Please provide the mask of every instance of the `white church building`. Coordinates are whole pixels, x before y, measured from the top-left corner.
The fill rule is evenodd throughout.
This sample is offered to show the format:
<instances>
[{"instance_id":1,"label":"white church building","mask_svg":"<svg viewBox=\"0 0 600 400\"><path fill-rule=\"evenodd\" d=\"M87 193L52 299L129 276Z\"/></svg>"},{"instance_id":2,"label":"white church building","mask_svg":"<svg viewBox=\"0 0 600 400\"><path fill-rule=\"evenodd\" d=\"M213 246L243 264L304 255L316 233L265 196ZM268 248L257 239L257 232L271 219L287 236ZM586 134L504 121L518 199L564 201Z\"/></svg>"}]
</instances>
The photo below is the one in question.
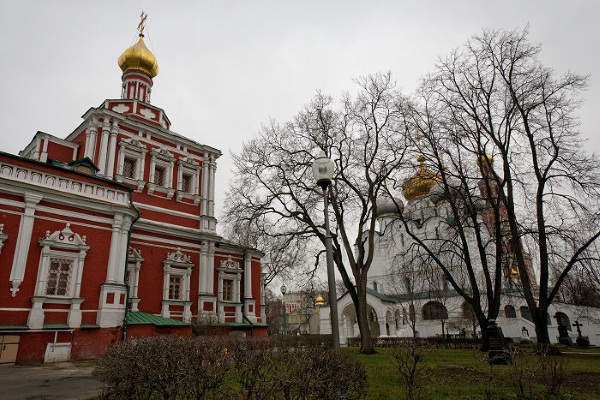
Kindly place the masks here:
<instances>
[{"instance_id":1,"label":"white church building","mask_svg":"<svg viewBox=\"0 0 600 400\"><path fill-rule=\"evenodd\" d=\"M436 175L427 169L421 155L419 171L403 183L403 199L384 196L377 201L378 230L375 234L374 255L368 278L367 298L371 335L375 337L434 337L443 335L472 337L480 335L479 328L469 304L461 297L435 268L425 266L411 255L414 242L406 230L400 216L414 225L411 229L421 239L445 237L450 234L452 213L448 202L443 199L443 190ZM518 273L510 269L503 272L503 284L500 312L496 321L503 331L505 337L511 338L517 343L523 340L535 341L535 327L525 300L520 292ZM579 335L578 330L589 339L591 345L600 345L600 309L555 302L549 307L548 329L551 342L559 343L559 326L562 325L574 344ZM340 338L342 344L360 335L354 306L350 294L346 293L340 296L337 303ZM320 334L331 334L330 313L329 307L322 307L319 316ZM530 267L528 275L535 280L534 267Z\"/></svg>"}]
</instances>

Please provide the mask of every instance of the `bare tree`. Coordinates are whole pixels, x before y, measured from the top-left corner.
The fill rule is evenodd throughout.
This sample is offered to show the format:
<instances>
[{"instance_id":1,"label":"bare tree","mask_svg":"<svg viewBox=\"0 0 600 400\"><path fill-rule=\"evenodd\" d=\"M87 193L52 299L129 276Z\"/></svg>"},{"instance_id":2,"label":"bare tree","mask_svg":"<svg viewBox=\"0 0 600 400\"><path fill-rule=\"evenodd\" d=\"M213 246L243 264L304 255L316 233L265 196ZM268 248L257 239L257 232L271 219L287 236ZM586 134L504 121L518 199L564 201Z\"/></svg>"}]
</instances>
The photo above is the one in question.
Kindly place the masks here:
<instances>
[{"instance_id":1,"label":"bare tree","mask_svg":"<svg viewBox=\"0 0 600 400\"><path fill-rule=\"evenodd\" d=\"M558 295L561 301L581 306L596 307L600 307L600 262L597 260L590 260L590 262L579 265L571 271L571 273L565 278Z\"/></svg>"},{"instance_id":2,"label":"bare tree","mask_svg":"<svg viewBox=\"0 0 600 400\"><path fill-rule=\"evenodd\" d=\"M366 282L373 255L374 213L377 207L375 200L382 190L383 182L398 172L403 159L404 135L400 109L400 97L390 73L367 76L356 80L359 90L356 96L344 95L337 109L331 98L320 93L291 121L281 125L272 121L234 157L236 176L229 190L224 220L226 224L236 220L246 222L257 219L269 221L273 229L268 230L269 237L284 237L303 241L317 238L321 243L320 248L307 246L306 250L313 249L317 260L324 260L322 251L325 235L323 224L322 196L311 175L312 162L321 150L334 160L337 169L329 194L331 211L334 262L355 306L361 337L361 353L374 352L369 330L366 299ZM372 232L365 236L361 232Z\"/></svg>"},{"instance_id":3,"label":"bare tree","mask_svg":"<svg viewBox=\"0 0 600 400\"><path fill-rule=\"evenodd\" d=\"M309 242L305 236L296 236L280 235L273 223L263 216L258 215L253 218L236 219L240 212L231 213L234 207L243 207L242 199L236 199L228 202L229 208L225 211L224 222L224 236L228 239L243 246L258 249L264 253L262 260L262 271L264 275L264 284L268 285L277 277L284 281L290 281L294 276L300 285L303 277L309 282L315 271L311 268L306 256Z\"/></svg>"},{"instance_id":4,"label":"bare tree","mask_svg":"<svg viewBox=\"0 0 600 400\"><path fill-rule=\"evenodd\" d=\"M524 295L535 324L538 343L550 343L546 323L549 307L571 270L586 260L597 257L592 246L600 235L600 188L598 159L585 153L574 113L586 84L586 77L568 73L560 77L538 61L540 47L529 43L526 29L521 32L486 31L439 62L435 71L423 80L409 124L422 134L417 144L426 166L436 173L437 188L431 189L448 202L448 225L443 240L428 241L412 235L425 255L440 267L451 285L473 308L485 339L487 320L498 316L501 292L507 284L517 285ZM407 231L415 232L409 221L405 219ZM451 262L442 258L441 254L451 257Z\"/></svg>"}]
</instances>

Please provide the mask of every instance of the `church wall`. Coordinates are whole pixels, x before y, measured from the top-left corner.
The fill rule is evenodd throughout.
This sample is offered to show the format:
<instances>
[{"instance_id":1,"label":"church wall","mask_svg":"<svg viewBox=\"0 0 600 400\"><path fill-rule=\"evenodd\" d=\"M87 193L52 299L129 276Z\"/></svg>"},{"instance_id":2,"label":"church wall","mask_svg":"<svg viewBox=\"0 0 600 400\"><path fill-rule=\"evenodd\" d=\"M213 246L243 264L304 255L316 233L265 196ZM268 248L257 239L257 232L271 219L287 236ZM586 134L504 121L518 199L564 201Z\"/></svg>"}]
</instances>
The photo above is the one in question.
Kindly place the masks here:
<instances>
[{"instance_id":1,"label":"church wall","mask_svg":"<svg viewBox=\"0 0 600 400\"><path fill-rule=\"evenodd\" d=\"M73 161L73 148L69 147L56 143L52 141L48 141L47 149L48 157L53 159L67 163Z\"/></svg>"},{"instance_id":2,"label":"church wall","mask_svg":"<svg viewBox=\"0 0 600 400\"><path fill-rule=\"evenodd\" d=\"M153 209L148 209L141 205L139 207L141 211L141 218L147 220L158 221L186 228L196 229L200 229L200 222L198 216L194 217L191 213L189 217L175 214L173 212L169 213L169 209L164 207L163 211L156 211ZM180 209L177 209L177 213L184 212Z\"/></svg>"},{"instance_id":3,"label":"church wall","mask_svg":"<svg viewBox=\"0 0 600 400\"><path fill-rule=\"evenodd\" d=\"M124 91L122 100L106 100L100 107L89 109L84 116L84 121L64 140L39 132L20 157L0 153L0 224L4 224L0 237L3 245L0 254L0 282L5 289L0 290L0 332L29 327L28 333L18 333L22 337L17 363L43 362L48 343L54 340L55 328L67 329L58 333L58 341L70 348L71 360L97 357L121 338L126 306L143 312L187 322L196 317L199 307L213 315L223 311L230 312L229 321L236 325L222 328L224 335L234 330L256 335L266 335L265 321L261 313L260 255L255 255L248 264L244 258L248 249L221 241L216 232L214 198L216 161L221 155L219 150L198 144L168 130L170 123L163 110L138 99L145 94ZM230 271L239 281L236 300L219 309L219 274L227 260L234 260L239 266L237 271ZM147 324L126 327L128 338L165 334L191 335L191 327L160 328ZM49 282L56 270L70 264L69 293L50 295ZM126 86L141 80L145 82L144 91L152 86L153 72L126 69L121 79ZM10 279L15 255L27 252L22 283ZM88 157L100 170L87 175L73 170L68 163ZM166 169L165 183L158 185L151 182L153 159L161 161ZM193 190L182 190L180 182L180 172L191 176ZM126 165L133 166L134 177L126 177L123 170L125 155L134 159ZM69 239L56 239L63 234L70 238L69 229L78 237L76 246L63 242ZM126 304L126 282L134 285L129 288L133 302ZM173 293L180 289L181 298L168 300L170 285ZM52 245L65 247L49 255L47 248ZM48 273L40 279L38 272L41 264ZM27 223L26 235L19 231L24 219ZM53 166L45 163L48 159L64 162ZM88 166L84 162L75 164L80 172ZM244 310L248 312L252 321L242 319ZM38 281L46 284L35 295ZM41 238L47 251L42 257ZM133 297L133 286L137 286L137 296ZM127 282L125 270L131 271Z\"/></svg>"},{"instance_id":4,"label":"church wall","mask_svg":"<svg viewBox=\"0 0 600 400\"><path fill-rule=\"evenodd\" d=\"M197 298L193 294L198 292L198 274L200 261L198 249L200 243L188 242L176 237L171 237L167 243L161 237L146 233L144 239L136 238L142 233L138 231L131 241L131 246L140 252L144 260L142 263L139 276L139 281L138 296L141 300L140 305L140 309L151 314L161 315L163 295L163 284L165 277L164 262L167 258L168 253L174 253L179 248L182 253L190 257L190 260L194 265L190 279L190 297L189 299L192 303L192 310L197 307Z\"/></svg>"}]
</instances>

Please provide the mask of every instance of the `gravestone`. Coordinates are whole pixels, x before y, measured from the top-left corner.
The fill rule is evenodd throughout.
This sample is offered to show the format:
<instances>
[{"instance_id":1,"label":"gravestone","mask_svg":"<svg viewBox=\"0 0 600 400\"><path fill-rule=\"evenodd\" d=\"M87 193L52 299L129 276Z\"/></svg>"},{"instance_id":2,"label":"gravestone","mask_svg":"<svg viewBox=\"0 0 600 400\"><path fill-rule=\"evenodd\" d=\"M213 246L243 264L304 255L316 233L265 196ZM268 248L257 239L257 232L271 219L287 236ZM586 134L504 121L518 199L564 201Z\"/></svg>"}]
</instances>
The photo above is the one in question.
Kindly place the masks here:
<instances>
[{"instance_id":1,"label":"gravestone","mask_svg":"<svg viewBox=\"0 0 600 400\"><path fill-rule=\"evenodd\" d=\"M585 337L582 336L582 333L580 328L583 326L577 319L574 324L572 325L576 327L578 334L578 338L577 336L576 342L579 347L583 347L586 348L590 346L589 338Z\"/></svg>"},{"instance_id":2,"label":"gravestone","mask_svg":"<svg viewBox=\"0 0 600 400\"><path fill-rule=\"evenodd\" d=\"M531 344L531 341L527 327L523 326L521 332L521 336L520 343L523 344Z\"/></svg>"},{"instance_id":3,"label":"gravestone","mask_svg":"<svg viewBox=\"0 0 600 400\"><path fill-rule=\"evenodd\" d=\"M489 347L488 356L490 364L506 364L510 363L511 359L510 353L505 349L504 338L503 333L501 327L497 325L496 321L493 319L488 320L488 326L486 330L488 335L489 341Z\"/></svg>"}]
</instances>

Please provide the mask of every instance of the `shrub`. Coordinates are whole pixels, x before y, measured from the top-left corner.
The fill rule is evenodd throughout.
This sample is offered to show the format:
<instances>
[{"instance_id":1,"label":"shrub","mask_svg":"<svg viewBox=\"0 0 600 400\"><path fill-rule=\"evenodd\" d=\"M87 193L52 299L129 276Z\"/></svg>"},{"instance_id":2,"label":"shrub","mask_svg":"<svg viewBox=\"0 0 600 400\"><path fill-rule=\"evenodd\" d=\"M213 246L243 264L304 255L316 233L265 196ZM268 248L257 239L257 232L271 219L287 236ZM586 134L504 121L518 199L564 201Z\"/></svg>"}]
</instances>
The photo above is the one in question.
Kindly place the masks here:
<instances>
[{"instance_id":1,"label":"shrub","mask_svg":"<svg viewBox=\"0 0 600 400\"><path fill-rule=\"evenodd\" d=\"M210 337L184 338L172 336L155 337L131 340L113 346L98 362L94 374L103 385L102 399L175 399L179 398L248 399L321 399L333 398L358 399L364 397L367 377L363 363L324 347L320 340L310 341L313 347L282 339L271 340L267 338L235 339L226 337Z\"/></svg>"},{"instance_id":2,"label":"shrub","mask_svg":"<svg viewBox=\"0 0 600 400\"><path fill-rule=\"evenodd\" d=\"M392 351L392 355L395 359L398 371L403 378L405 384L406 398L412 400L419 397L420 379L424 369L422 365L425 353L429 352L434 348L423 341L415 340L411 340L402 345L395 347Z\"/></svg>"}]
</instances>

